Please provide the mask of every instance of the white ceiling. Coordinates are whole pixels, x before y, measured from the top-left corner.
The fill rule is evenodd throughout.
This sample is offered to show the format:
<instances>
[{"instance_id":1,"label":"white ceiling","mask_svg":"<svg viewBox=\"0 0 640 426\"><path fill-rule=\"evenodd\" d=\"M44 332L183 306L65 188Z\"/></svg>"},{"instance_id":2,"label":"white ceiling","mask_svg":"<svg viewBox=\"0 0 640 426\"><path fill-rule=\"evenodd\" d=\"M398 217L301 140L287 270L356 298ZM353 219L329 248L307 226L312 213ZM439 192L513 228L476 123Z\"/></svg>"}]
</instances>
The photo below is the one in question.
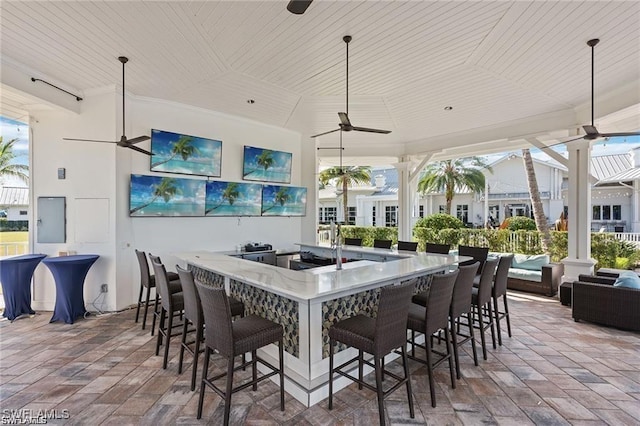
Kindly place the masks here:
<instances>
[{"instance_id":1,"label":"white ceiling","mask_svg":"<svg viewBox=\"0 0 640 426\"><path fill-rule=\"evenodd\" d=\"M302 132L306 136L337 128L339 111L345 111L345 47L341 36L350 34L349 114L353 125L393 130L388 136L352 132L344 135L345 146L353 152L415 154L489 141L503 145L522 135L572 128L589 120L591 55L585 41L596 37L602 39L596 50L596 118L616 111L609 119L598 123L600 131L632 131L640 129L640 1L473 1L314 1L303 16L292 15L286 11L287 0L271 1L128 1L122 2L4 1L0 3L1 58L19 64L79 94L121 82L121 66L116 57L127 56L127 90L135 95L170 100L237 115ZM2 114L22 114L37 104L6 89L2 91ZM334 146L338 139L337 133L319 139L320 145Z\"/></svg>"}]
</instances>

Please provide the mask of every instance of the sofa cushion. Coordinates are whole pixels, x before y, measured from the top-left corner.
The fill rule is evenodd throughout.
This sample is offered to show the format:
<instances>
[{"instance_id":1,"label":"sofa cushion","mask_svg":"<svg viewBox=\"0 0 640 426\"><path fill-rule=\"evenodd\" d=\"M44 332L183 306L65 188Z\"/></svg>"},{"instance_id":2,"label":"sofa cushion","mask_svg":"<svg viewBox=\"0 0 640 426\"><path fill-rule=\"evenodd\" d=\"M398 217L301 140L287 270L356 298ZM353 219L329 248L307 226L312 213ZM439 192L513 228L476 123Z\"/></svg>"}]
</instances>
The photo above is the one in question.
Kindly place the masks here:
<instances>
[{"instance_id":1,"label":"sofa cushion","mask_svg":"<svg viewBox=\"0 0 640 426\"><path fill-rule=\"evenodd\" d=\"M636 289L640 289L640 278L633 271L629 274L625 273L621 273L619 277L616 280L613 285L615 287L620 287Z\"/></svg>"},{"instance_id":2,"label":"sofa cushion","mask_svg":"<svg viewBox=\"0 0 640 426\"><path fill-rule=\"evenodd\" d=\"M531 270L516 268L510 268L508 273L508 277L511 278L520 279L529 281L542 282L542 270L536 271Z\"/></svg>"},{"instance_id":3,"label":"sofa cushion","mask_svg":"<svg viewBox=\"0 0 640 426\"><path fill-rule=\"evenodd\" d=\"M515 254L512 263L512 268L516 268L529 270L534 271L541 271L542 266L546 265L550 263L550 259L549 255L543 254L537 255L533 255Z\"/></svg>"}]
</instances>

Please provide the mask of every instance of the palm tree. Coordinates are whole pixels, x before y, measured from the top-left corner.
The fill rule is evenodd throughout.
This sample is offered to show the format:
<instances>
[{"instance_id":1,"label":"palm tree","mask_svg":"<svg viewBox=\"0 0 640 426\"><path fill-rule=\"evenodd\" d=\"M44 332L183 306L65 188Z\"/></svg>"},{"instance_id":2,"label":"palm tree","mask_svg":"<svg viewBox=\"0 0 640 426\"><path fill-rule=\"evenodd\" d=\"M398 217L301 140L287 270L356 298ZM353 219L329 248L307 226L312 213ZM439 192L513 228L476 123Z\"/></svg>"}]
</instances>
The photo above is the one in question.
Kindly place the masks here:
<instances>
[{"instance_id":1,"label":"palm tree","mask_svg":"<svg viewBox=\"0 0 640 426\"><path fill-rule=\"evenodd\" d=\"M156 167L163 164L168 162L175 158L176 156L180 155L184 161L185 161L191 157L195 154L199 154L200 152L198 148L192 145L193 137L182 135L173 145L171 149L171 156L164 160L155 163L150 167Z\"/></svg>"},{"instance_id":2,"label":"palm tree","mask_svg":"<svg viewBox=\"0 0 640 426\"><path fill-rule=\"evenodd\" d=\"M228 200L229 204L233 205L236 199L238 198L239 194L238 187L238 183L234 182L229 182L231 183L228 183L225 189L222 194L222 198Z\"/></svg>"},{"instance_id":3,"label":"palm tree","mask_svg":"<svg viewBox=\"0 0 640 426\"><path fill-rule=\"evenodd\" d=\"M0 179L6 176L20 179L26 184L30 183L28 174L29 168L27 165L13 163L13 160L18 156L13 152L14 144L19 140L16 138L12 139L5 143L2 136L0 136Z\"/></svg>"},{"instance_id":4,"label":"palm tree","mask_svg":"<svg viewBox=\"0 0 640 426\"><path fill-rule=\"evenodd\" d=\"M271 151L267 150L263 150L261 154L257 157L256 163L264 168L265 171L270 167L273 165L274 161L273 156Z\"/></svg>"},{"instance_id":5,"label":"palm tree","mask_svg":"<svg viewBox=\"0 0 640 426\"><path fill-rule=\"evenodd\" d=\"M329 181L334 180L336 188L341 188L342 191L343 203L344 222L346 223L348 218L348 188L356 184L369 184L371 180L371 171L370 167L362 166L351 166L341 167L334 167L323 170L318 177L321 185L327 185Z\"/></svg>"},{"instance_id":6,"label":"palm tree","mask_svg":"<svg viewBox=\"0 0 640 426\"><path fill-rule=\"evenodd\" d=\"M130 215L150 205L155 202L158 198L162 197L164 199L165 203L172 199L176 195L182 193L181 189L175 185L177 179L173 178L162 178L159 184L154 186L153 191L153 198L148 202L131 210L130 211Z\"/></svg>"},{"instance_id":7,"label":"palm tree","mask_svg":"<svg viewBox=\"0 0 640 426\"><path fill-rule=\"evenodd\" d=\"M492 171L491 167L480 157L472 157L464 159L453 159L435 162L430 164L425 168L425 172L418 184L418 191L422 193L433 192L444 192L446 201L446 214L451 214L452 201L456 190L465 187L474 192L482 192L485 188L485 177L482 170Z\"/></svg>"},{"instance_id":8,"label":"palm tree","mask_svg":"<svg viewBox=\"0 0 640 426\"><path fill-rule=\"evenodd\" d=\"M538 231L542 233L541 244L542 248L546 253L550 244L550 239L551 239L547 222L544 212L537 183L534 166L529 149L523 148L522 152L525 170L526 171L528 187L531 201L534 218Z\"/></svg>"},{"instance_id":9,"label":"palm tree","mask_svg":"<svg viewBox=\"0 0 640 426\"><path fill-rule=\"evenodd\" d=\"M275 195L274 198L275 202L279 202L282 207L290 198L290 195L287 188L285 187L281 187Z\"/></svg>"}]
</instances>

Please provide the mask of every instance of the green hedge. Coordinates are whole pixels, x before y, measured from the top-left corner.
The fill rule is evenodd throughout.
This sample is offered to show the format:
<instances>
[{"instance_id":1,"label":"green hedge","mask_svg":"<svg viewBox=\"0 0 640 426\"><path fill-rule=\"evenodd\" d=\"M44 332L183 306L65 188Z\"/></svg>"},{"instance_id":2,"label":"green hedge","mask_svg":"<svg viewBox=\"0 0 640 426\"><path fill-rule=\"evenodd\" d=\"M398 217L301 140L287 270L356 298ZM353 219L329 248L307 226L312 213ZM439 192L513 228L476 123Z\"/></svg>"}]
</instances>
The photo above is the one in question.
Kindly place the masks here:
<instances>
[{"instance_id":1,"label":"green hedge","mask_svg":"<svg viewBox=\"0 0 640 426\"><path fill-rule=\"evenodd\" d=\"M341 227L341 232L343 237L352 238L362 238L363 242L363 246L368 246L372 247L374 239L392 240L395 245L398 239L398 232L397 227L389 227L349 226L345 225ZM324 227L320 228L324 230Z\"/></svg>"},{"instance_id":2,"label":"green hedge","mask_svg":"<svg viewBox=\"0 0 640 426\"><path fill-rule=\"evenodd\" d=\"M0 220L0 232L11 231L29 231L29 225L28 221L24 220L18 221L9 221L4 218Z\"/></svg>"}]
</instances>

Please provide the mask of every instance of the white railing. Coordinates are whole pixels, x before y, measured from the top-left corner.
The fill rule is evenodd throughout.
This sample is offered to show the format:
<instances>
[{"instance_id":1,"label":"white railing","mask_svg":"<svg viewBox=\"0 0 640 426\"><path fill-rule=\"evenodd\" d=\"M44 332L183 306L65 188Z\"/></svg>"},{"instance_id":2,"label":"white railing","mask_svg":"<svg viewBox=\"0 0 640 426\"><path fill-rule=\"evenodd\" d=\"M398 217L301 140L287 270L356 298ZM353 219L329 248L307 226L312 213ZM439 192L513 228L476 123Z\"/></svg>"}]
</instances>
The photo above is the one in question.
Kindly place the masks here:
<instances>
[{"instance_id":1,"label":"white railing","mask_svg":"<svg viewBox=\"0 0 640 426\"><path fill-rule=\"evenodd\" d=\"M617 239L622 241L626 241L632 243L638 248L640 248L640 233L630 233L626 232L622 233L617 233L615 232L611 234Z\"/></svg>"},{"instance_id":2,"label":"white railing","mask_svg":"<svg viewBox=\"0 0 640 426\"><path fill-rule=\"evenodd\" d=\"M0 256L11 256L25 254L29 252L29 246L28 242L16 242L12 243L0 243Z\"/></svg>"}]
</instances>

